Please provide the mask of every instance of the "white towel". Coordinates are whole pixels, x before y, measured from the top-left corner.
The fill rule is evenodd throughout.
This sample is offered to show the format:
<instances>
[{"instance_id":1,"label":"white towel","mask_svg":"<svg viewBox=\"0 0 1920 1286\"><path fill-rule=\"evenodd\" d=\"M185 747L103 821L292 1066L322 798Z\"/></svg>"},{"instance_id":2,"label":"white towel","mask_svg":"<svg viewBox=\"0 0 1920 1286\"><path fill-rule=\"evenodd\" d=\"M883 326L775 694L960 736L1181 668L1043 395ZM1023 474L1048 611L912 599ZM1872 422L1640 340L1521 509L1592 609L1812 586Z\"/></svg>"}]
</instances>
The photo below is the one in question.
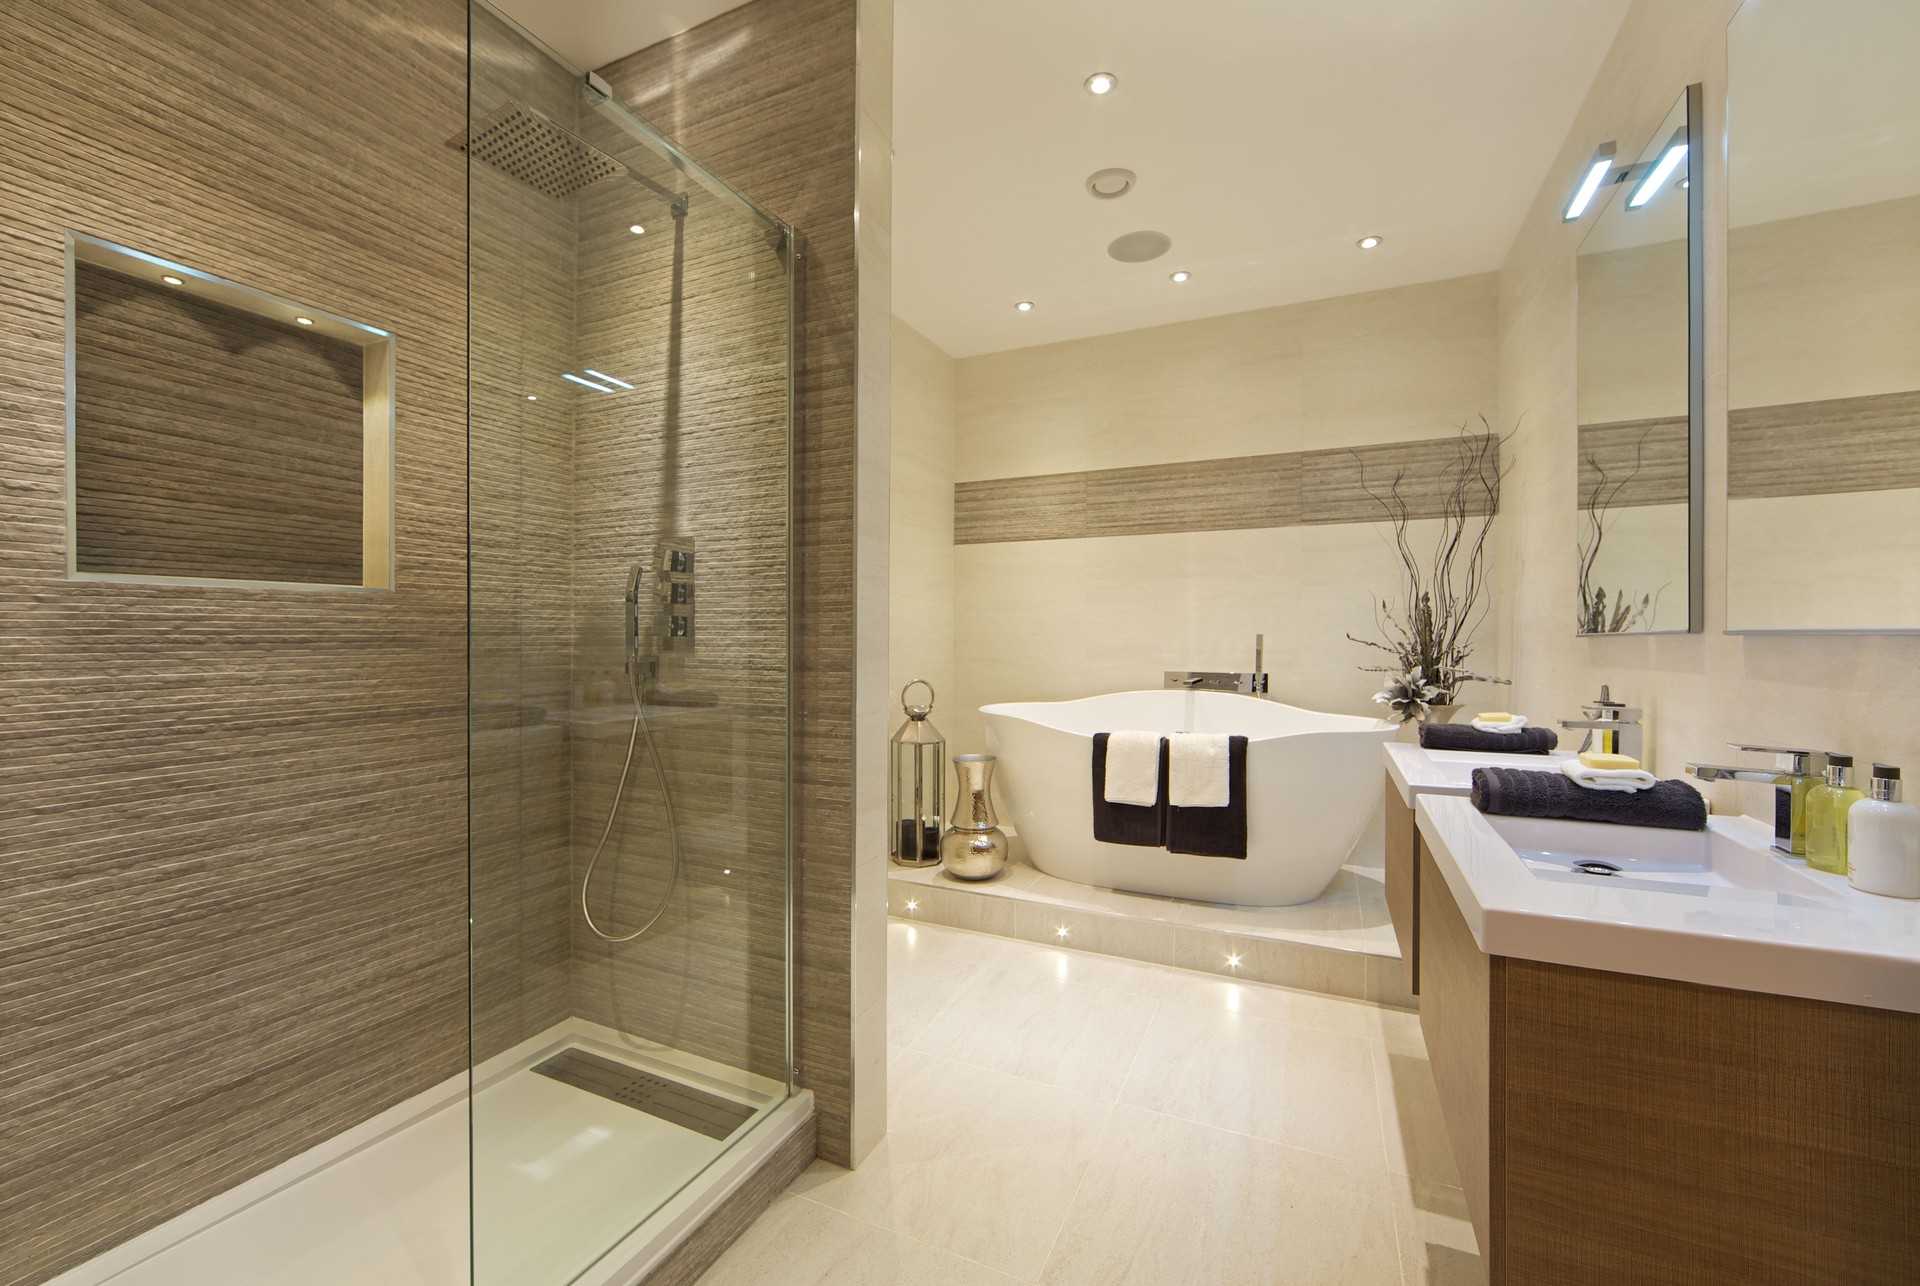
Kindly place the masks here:
<instances>
[{"instance_id":1,"label":"white towel","mask_svg":"<svg viewBox=\"0 0 1920 1286\"><path fill-rule=\"evenodd\" d=\"M1517 734L1528 726L1527 717L1515 715L1509 722L1485 722L1477 718L1471 721L1471 726L1480 731L1498 734Z\"/></svg>"},{"instance_id":2,"label":"white towel","mask_svg":"<svg viewBox=\"0 0 1920 1286\"><path fill-rule=\"evenodd\" d=\"M1158 802L1160 733L1144 731L1117 731L1108 735L1104 788L1104 798L1110 803L1153 807Z\"/></svg>"},{"instance_id":3,"label":"white towel","mask_svg":"<svg viewBox=\"0 0 1920 1286\"><path fill-rule=\"evenodd\" d=\"M1184 808L1224 808L1230 804L1230 783L1229 770L1230 736L1225 734L1175 733L1171 736L1169 778L1169 801L1172 806Z\"/></svg>"},{"instance_id":4,"label":"white towel","mask_svg":"<svg viewBox=\"0 0 1920 1286\"><path fill-rule=\"evenodd\" d=\"M1650 773L1637 769L1594 769L1582 764L1576 757L1564 760L1562 770L1566 776L1577 784L1588 789L1631 793L1651 788L1658 783L1658 779Z\"/></svg>"}]
</instances>

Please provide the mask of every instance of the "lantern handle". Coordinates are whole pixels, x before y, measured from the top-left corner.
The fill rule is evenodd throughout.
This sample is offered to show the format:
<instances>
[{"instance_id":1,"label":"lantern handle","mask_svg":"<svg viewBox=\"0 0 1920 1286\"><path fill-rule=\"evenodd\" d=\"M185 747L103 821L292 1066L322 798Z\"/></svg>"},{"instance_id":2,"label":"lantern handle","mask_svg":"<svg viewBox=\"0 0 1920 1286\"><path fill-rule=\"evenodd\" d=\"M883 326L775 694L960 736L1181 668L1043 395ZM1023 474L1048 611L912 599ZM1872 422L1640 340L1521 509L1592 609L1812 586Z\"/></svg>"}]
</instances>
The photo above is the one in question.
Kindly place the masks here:
<instances>
[{"instance_id":1,"label":"lantern handle","mask_svg":"<svg viewBox=\"0 0 1920 1286\"><path fill-rule=\"evenodd\" d=\"M912 720L923 720L929 716L936 696L933 686L925 679L914 679L902 688L900 697L904 711ZM915 706L907 700L907 693L915 686L925 686L929 695L925 705Z\"/></svg>"}]
</instances>

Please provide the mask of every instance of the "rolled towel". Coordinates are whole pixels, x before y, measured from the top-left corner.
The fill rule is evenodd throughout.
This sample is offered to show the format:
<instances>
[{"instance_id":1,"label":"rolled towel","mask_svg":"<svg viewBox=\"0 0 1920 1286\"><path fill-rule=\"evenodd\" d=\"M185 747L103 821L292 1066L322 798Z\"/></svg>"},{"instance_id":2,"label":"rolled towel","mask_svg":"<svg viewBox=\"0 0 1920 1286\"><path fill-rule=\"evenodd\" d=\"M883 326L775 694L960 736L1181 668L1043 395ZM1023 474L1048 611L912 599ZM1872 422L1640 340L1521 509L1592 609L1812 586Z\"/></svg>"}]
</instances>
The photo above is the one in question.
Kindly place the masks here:
<instances>
[{"instance_id":1,"label":"rolled towel","mask_svg":"<svg viewBox=\"0 0 1920 1286\"><path fill-rule=\"evenodd\" d=\"M1470 726L1480 731L1501 735L1516 735L1528 726L1528 721L1524 716L1510 715L1500 720L1491 720L1480 718L1473 719Z\"/></svg>"},{"instance_id":2,"label":"rolled towel","mask_svg":"<svg viewBox=\"0 0 1920 1286\"><path fill-rule=\"evenodd\" d=\"M1707 801L1696 791L1680 780L1661 780L1648 789L1631 793L1590 790L1577 785L1563 773L1499 767L1476 769L1472 775L1472 803L1485 814L1609 823L1698 831L1707 827Z\"/></svg>"},{"instance_id":3,"label":"rolled towel","mask_svg":"<svg viewBox=\"0 0 1920 1286\"><path fill-rule=\"evenodd\" d=\"M1103 794L1108 803L1154 807L1160 795L1161 736L1158 732L1121 731L1108 734Z\"/></svg>"},{"instance_id":4,"label":"rolled towel","mask_svg":"<svg viewBox=\"0 0 1920 1286\"><path fill-rule=\"evenodd\" d=\"M1229 755L1230 736L1226 734L1176 732L1170 736L1169 803L1178 808L1224 808L1230 804Z\"/></svg>"},{"instance_id":5,"label":"rolled towel","mask_svg":"<svg viewBox=\"0 0 1920 1286\"><path fill-rule=\"evenodd\" d=\"M1659 779L1650 773L1639 769L1603 769L1590 767L1576 758L1563 761L1562 770L1566 777L1582 787L1593 790L1633 793L1649 789L1658 784Z\"/></svg>"},{"instance_id":6,"label":"rolled towel","mask_svg":"<svg viewBox=\"0 0 1920 1286\"><path fill-rule=\"evenodd\" d=\"M1427 749L1529 754L1545 754L1557 747L1558 736L1552 729L1527 727L1516 733L1490 733L1468 726L1429 723L1420 726L1420 746Z\"/></svg>"}]
</instances>

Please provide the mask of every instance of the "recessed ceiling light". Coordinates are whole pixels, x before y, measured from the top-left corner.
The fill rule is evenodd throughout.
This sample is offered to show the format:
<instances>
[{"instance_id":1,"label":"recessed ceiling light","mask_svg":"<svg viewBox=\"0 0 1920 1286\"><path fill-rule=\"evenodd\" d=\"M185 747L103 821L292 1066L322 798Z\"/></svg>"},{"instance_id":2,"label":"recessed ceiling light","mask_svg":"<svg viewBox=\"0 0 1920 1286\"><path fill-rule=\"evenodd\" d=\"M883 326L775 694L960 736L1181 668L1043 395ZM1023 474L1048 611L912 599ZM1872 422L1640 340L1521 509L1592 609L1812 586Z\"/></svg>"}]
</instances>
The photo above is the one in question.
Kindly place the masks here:
<instances>
[{"instance_id":1,"label":"recessed ceiling light","mask_svg":"<svg viewBox=\"0 0 1920 1286\"><path fill-rule=\"evenodd\" d=\"M1358 240L1356 245L1363 250L1370 250L1376 248L1382 244L1383 239L1377 235L1368 235Z\"/></svg>"},{"instance_id":2,"label":"recessed ceiling light","mask_svg":"<svg viewBox=\"0 0 1920 1286\"><path fill-rule=\"evenodd\" d=\"M1179 270L1170 274L1170 280L1175 283L1184 283L1191 279L1191 273L1185 270Z\"/></svg>"},{"instance_id":3,"label":"recessed ceiling light","mask_svg":"<svg viewBox=\"0 0 1920 1286\"><path fill-rule=\"evenodd\" d=\"M183 279L174 275L163 275L161 279L163 283L172 286L179 286L183 284Z\"/></svg>"},{"instance_id":4,"label":"recessed ceiling light","mask_svg":"<svg viewBox=\"0 0 1920 1286\"><path fill-rule=\"evenodd\" d=\"M1166 234L1156 231L1138 231L1125 234L1111 242L1108 248L1109 256L1124 263L1143 263L1160 257L1170 250L1173 241Z\"/></svg>"},{"instance_id":5,"label":"recessed ceiling light","mask_svg":"<svg viewBox=\"0 0 1920 1286\"><path fill-rule=\"evenodd\" d=\"M1108 200L1116 199L1127 194L1136 182L1135 172L1118 167L1098 170L1087 178L1086 187L1089 194L1099 199Z\"/></svg>"},{"instance_id":6,"label":"recessed ceiling light","mask_svg":"<svg viewBox=\"0 0 1920 1286\"><path fill-rule=\"evenodd\" d=\"M1097 96L1108 94L1117 87L1117 76L1110 72L1096 72L1088 77L1084 84L1088 92Z\"/></svg>"},{"instance_id":7,"label":"recessed ceiling light","mask_svg":"<svg viewBox=\"0 0 1920 1286\"><path fill-rule=\"evenodd\" d=\"M305 316L295 316L296 323L305 326L312 326L314 323L313 319Z\"/></svg>"},{"instance_id":8,"label":"recessed ceiling light","mask_svg":"<svg viewBox=\"0 0 1920 1286\"><path fill-rule=\"evenodd\" d=\"M643 234L646 228L640 224L635 224L628 227L631 234L638 235Z\"/></svg>"},{"instance_id":9,"label":"recessed ceiling light","mask_svg":"<svg viewBox=\"0 0 1920 1286\"><path fill-rule=\"evenodd\" d=\"M1023 300L1016 303L1015 307L1017 311L1024 313L1033 311L1035 304L1029 300Z\"/></svg>"}]
</instances>

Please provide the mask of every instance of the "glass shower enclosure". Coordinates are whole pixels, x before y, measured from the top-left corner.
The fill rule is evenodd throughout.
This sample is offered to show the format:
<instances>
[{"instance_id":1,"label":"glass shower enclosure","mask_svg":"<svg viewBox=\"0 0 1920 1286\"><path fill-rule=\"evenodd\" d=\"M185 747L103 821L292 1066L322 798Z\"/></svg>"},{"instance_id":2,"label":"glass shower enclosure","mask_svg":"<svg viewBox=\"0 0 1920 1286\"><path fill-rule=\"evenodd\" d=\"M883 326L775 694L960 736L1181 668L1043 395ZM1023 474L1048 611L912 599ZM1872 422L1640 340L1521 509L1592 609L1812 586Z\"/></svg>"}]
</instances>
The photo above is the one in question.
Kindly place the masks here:
<instances>
[{"instance_id":1,"label":"glass shower enclosure","mask_svg":"<svg viewBox=\"0 0 1920 1286\"><path fill-rule=\"evenodd\" d=\"M691 159L509 21L477 1L471 10L468 153L471 1163L474 1281L495 1286L601 1280L630 1253L637 1230L790 1096L789 529L793 242L791 231Z\"/></svg>"}]
</instances>

